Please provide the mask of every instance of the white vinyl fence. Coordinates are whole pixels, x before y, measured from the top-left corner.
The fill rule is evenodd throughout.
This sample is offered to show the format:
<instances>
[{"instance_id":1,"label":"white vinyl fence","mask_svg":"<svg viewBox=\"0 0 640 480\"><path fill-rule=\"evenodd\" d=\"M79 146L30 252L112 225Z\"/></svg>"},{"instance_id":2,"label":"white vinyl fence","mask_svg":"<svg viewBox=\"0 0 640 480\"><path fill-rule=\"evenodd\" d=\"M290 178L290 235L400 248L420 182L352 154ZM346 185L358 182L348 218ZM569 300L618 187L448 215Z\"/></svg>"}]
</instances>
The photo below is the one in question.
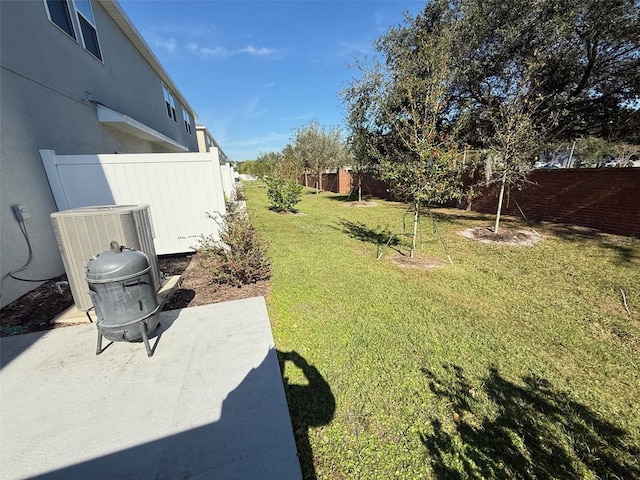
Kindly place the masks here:
<instances>
[{"instance_id":1,"label":"white vinyl fence","mask_svg":"<svg viewBox=\"0 0 640 480\"><path fill-rule=\"evenodd\" d=\"M57 155L53 150L40 150L41 156L57 206L60 211L84 206L149 204L155 236L155 249L158 254L170 254L190 251L197 245L200 234L218 236L218 224L207 216L226 213L221 172L217 151L206 153L99 154L91 155Z\"/></svg>"},{"instance_id":2,"label":"white vinyl fence","mask_svg":"<svg viewBox=\"0 0 640 480\"><path fill-rule=\"evenodd\" d=\"M222 178L222 182L225 198L230 201L235 201L236 197L235 177L235 173L230 163L226 163L220 166Z\"/></svg>"}]
</instances>

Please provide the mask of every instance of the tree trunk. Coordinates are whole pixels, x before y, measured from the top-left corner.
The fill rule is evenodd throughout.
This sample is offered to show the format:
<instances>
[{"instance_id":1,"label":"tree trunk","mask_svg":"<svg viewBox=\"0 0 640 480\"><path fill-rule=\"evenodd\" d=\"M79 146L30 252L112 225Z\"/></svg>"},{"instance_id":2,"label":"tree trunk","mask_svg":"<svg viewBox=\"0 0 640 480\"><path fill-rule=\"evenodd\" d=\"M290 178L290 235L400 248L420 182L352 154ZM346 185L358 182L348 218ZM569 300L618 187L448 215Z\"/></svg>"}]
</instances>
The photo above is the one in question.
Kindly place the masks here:
<instances>
[{"instance_id":1,"label":"tree trunk","mask_svg":"<svg viewBox=\"0 0 640 480\"><path fill-rule=\"evenodd\" d=\"M361 175L358 175L358 201L361 202L362 200L361 183Z\"/></svg>"},{"instance_id":2,"label":"tree trunk","mask_svg":"<svg viewBox=\"0 0 640 480\"><path fill-rule=\"evenodd\" d=\"M493 174L492 167L492 161L490 156L485 157L484 168L485 180L485 184L487 187L490 183Z\"/></svg>"},{"instance_id":3,"label":"tree trunk","mask_svg":"<svg viewBox=\"0 0 640 480\"><path fill-rule=\"evenodd\" d=\"M414 211L413 230L410 257L414 259L414 255L416 247L417 234L419 218L419 205L416 203L414 203Z\"/></svg>"},{"instance_id":4,"label":"tree trunk","mask_svg":"<svg viewBox=\"0 0 640 480\"><path fill-rule=\"evenodd\" d=\"M507 174L506 169L503 174L500 191L499 195L498 204L495 222L494 229L494 234L498 234L499 224L500 218L503 200L506 182Z\"/></svg>"},{"instance_id":5,"label":"tree trunk","mask_svg":"<svg viewBox=\"0 0 640 480\"><path fill-rule=\"evenodd\" d=\"M322 189L322 172L320 168L318 171L317 193L318 195Z\"/></svg>"},{"instance_id":6,"label":"tree trunk","mask_svg":"<svg viewBox=\"0 0 640 480\"><path fill-rule=\"evenodd\" d=\"M576 145L576 140L574 140L570 153L567 165L567 168L572 168L574 150Z\"/></svg>"}]
</instances>

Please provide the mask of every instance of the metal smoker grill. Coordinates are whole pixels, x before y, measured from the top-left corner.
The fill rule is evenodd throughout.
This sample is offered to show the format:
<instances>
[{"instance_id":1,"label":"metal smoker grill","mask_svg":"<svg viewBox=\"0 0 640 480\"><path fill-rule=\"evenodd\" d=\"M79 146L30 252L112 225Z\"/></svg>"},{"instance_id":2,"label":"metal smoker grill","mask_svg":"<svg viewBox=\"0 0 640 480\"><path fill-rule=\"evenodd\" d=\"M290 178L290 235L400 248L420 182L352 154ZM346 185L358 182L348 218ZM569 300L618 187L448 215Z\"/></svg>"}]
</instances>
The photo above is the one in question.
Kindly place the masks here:
<instances>
[{"instance_id":1,"label":"metal smoker grill","mask_svg":"<svg viewBox=\"0 0 640 480\"><path fill-rule=\"evenodd\" d=\"M143 340L149 358L154 353L149 344L148 335L157 327L159 320L159 306L151 274L151 269L148 258L143 252L119 246L117 242L111 242L111 250L97 254L90 259L86 267L86 277L89 287L89 292L98 318L97 323L98 336L96 354L102 353L102 336L114 342L124 341L133 342Z\"/></svg>"}]
</instances>

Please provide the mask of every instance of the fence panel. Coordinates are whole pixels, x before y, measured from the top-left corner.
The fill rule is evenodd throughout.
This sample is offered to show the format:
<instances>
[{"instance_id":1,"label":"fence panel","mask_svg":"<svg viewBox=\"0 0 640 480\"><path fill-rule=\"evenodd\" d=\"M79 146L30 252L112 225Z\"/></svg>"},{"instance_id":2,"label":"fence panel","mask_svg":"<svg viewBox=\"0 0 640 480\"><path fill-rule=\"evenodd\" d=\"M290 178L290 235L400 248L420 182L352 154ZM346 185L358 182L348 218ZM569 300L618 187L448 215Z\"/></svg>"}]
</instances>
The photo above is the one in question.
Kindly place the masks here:
<instances>
[{"instance_id":1,"label":"fence panel","mask_svg":"<svg viewBox=\"0 0 640 480\"><path fill-rule=\"evenodd\" d=\"M75 155L57 155L52 150L41 150L41 155L58 209L65 210L84 206L146 204L150 205L155 237L155 247L158 254L170 254L190 251L195 246L200 235L212 235L218 239L218 224L207 215L225 214L225 207L222 178L217 151L206 153L115 154Z\"/></svg>"}]
</instances>

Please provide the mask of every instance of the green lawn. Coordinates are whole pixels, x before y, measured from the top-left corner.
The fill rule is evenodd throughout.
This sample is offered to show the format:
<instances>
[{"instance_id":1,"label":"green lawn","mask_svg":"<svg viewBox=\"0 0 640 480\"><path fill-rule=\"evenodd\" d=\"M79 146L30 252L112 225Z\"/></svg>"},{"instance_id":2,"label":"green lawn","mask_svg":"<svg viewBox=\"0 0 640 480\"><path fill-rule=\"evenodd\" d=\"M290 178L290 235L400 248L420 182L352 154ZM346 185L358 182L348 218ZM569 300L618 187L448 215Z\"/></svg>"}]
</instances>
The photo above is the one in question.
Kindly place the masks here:
<instances>
[{"instance_id":1,"label":"green lawn","mask_svg":"<svg viewBox=\"0 0 640 480\"><path fill-rule=\"evenodd\" d=\"M439 209L434 212L454 264L431 270L404 269L391 262L393 250L382 246L383 257L377 261L381 231L402 232L403 204L381 201L371 208L346 208L343 196L305 191L296 216L277 214L267 209L266 189L259 183L245 184L249 215L268 244L272 267L271 292L267 300L275 341L284 370L286 391L305 478L404 478L640 478L640 240L598 235L575 229L536 225L544 240L533 247L504 247L473 242L457 234L466 227L490 225L490 217L451 209ZM446 256L427 218L422 224L422 245L418 253L446 261ZM503 226L523 226L513 219L504 219ZM408 239L402 236L399 248L407 250ZM631 315L625 311L621 288Z\"/></svg>"}]
</instances>

